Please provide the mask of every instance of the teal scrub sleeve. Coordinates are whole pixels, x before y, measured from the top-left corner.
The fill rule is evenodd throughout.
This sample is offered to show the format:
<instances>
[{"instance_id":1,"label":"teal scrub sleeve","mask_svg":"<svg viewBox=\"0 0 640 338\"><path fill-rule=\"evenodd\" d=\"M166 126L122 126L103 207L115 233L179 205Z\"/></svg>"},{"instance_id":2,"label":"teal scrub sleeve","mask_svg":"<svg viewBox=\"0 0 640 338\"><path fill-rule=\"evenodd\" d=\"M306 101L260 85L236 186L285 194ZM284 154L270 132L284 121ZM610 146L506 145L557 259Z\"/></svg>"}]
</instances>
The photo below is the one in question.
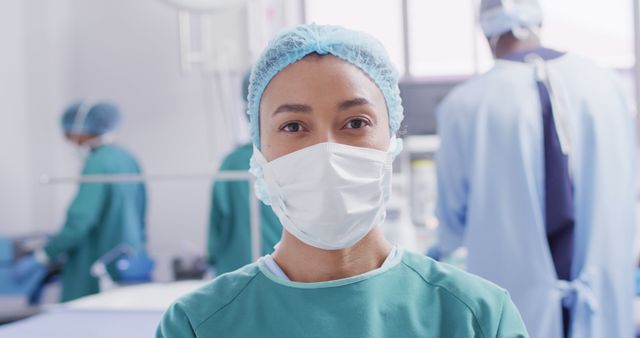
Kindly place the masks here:
<instances>
[{"instance_id":1,"label":"teal scrub sleeve","mask_svg":"<svg viewBox=\"0 0 640 338\"><path fill-rule=\"evenodd\" d=\"M52 238L47 244L44 249L46 253L49 257L54 258L73 249L87 237L91 229L99 223L107 197L108 185L103 183L82 183L72 203L67 212L66 222L61 231ZM96 161L89 161L82 175L89 175L101 173L100 166Z\"/></svg>"},{"instance_id":2,"label":"teal scrub sleeve","mask_svg":"<svg viewBox=\"0 0 640 338\"><path fill-rule=\"evenodd\" d=\"M235 181L219 181L214 183L212 191L210 216L209 219L209 233L207 246L208 248L208 264L214 267L221 252L225 250L225 245L228 241L233 223L233 217L231 208L231 195L229 191L229 185ZM220 167L219 171L231 170L231 165L227 157Z\"/></svg>"},{"instance_id":3,"label":"teal scrub sleeve","mask_svg":"<svg viewBox=\"0 0 640 338\"><path fill-rule=\"evenodd\" d=\"M156 338L195 338L196 336L195 331L186 313L182 309L179 303L174 303L165 313L161 321L156 330Z\"/></svg>"},{"instance_id":4,"label":"teal scrub sleeve","mask_svg":"<svg viewBox=\"0 0 640 338\"><path fill-rule=\"evenodd\" d=\"M496 336L498 338L528 338L529 335L518 310L508 294L509 293L505 293L501 316Z\"/></svg>"},{"instance_id":5,"label":"teal scrub sleeve","mask_svg":"<svg viewBox=\"0 0 640 338\"><path fill-rule=\"evenodd\" d=\"M227 241L232 223L231 207L229 206L228 182L218 182L214 184L212 195L212 202L209 223L208 250L208 261L209 265L214 266Z\"/></svg>"}]
</instances>

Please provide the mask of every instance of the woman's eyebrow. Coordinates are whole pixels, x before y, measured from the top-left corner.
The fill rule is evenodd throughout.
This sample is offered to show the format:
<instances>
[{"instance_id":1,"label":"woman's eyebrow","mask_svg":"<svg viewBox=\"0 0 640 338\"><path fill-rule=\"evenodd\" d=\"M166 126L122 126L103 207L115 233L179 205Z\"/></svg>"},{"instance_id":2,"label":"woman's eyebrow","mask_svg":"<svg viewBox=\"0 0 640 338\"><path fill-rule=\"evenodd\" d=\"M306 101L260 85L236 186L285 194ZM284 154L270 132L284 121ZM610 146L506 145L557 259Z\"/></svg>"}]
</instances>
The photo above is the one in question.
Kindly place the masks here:
<instances>
[{"instance_id":1,"label":"woman's eyebrow","mask_svg":"<svg viewBox=\"0 0 640 338\"><path fill-rule=\"evenodd\" d=\"M283 112L305 113L310 113L312 110L311 106L303 104L281 104L272 114L272 116Z\"/></svg>"},{"instance_id":2,"label":"woman's eyebrow","mask_svg":"<svg viewBox=\"0 0 640 338\"><path fill-rule=\"evenodd\" d=\"M338 111L343 111L351 108L356 106L367 105L371 105L371 104L368 100L360 97L352 99L341 102L338 106Z\"/></svg>"}]
</instances>

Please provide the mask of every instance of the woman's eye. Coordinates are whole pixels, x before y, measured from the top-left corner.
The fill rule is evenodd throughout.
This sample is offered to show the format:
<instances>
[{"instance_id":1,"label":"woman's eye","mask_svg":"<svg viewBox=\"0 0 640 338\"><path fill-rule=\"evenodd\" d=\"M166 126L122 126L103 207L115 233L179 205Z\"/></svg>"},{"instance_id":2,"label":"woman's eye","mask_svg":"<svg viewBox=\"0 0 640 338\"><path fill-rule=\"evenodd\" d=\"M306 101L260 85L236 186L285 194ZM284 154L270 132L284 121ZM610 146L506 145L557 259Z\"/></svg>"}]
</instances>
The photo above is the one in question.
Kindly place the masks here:
<instances>
[{"instance_id":1,"label":"woman's eye","mask_svg":"<svg viewBox=\"0 0 640 338\"><path fill-rule=\"evenodd\" d=\"M362 119L353 119L348 122L346 126L347 129L359 129L364 127L368 125L368 123L366 120Z\"/></svg>"},{"instance_id":2,"label":"woman's eye","mask_svg":"<svg viewBox=\"0 0 640 338\"><path fill-rule=\"evenodd\" d=\"M282 127L282 130L289 132L295 133L296 132L302 131L303 128L302 128L301 124L296 122L292 122L287 124Z\"/></svg>"}]
</instances>

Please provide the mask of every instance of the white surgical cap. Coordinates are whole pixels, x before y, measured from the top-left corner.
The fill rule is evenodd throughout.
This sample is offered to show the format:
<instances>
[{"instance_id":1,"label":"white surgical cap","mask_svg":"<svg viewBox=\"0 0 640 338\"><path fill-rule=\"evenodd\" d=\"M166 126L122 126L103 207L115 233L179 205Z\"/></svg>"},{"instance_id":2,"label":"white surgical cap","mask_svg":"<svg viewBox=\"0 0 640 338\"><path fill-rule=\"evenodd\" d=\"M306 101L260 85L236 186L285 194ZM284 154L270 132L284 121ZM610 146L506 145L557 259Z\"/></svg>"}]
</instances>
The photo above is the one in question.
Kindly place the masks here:
<instances>
[{"instance_id":1,"label":"white surgical cap","mask_svg":"<svg viewBox=\"0 0 640 338\"><path fill-rule=\"evenodd\" d=\"M542 24L542 10L537 0L482 0L480 7L480 23L485 35L490 38L497 37L508 32L524 28L533 28Z\"/></svg>"}]
</instances>

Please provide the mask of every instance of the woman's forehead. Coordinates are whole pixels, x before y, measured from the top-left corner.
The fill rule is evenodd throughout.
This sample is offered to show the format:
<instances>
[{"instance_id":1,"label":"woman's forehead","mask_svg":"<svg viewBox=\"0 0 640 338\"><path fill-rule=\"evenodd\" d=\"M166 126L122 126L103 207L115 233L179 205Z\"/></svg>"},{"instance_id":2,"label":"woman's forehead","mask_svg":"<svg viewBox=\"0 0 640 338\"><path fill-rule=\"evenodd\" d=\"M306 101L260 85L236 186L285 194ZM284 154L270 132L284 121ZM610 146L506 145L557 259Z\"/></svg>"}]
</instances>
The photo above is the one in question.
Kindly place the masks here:
<instances>
[{"instance_id":1,"label":"woman's forehead","mask_svg":"<svg viewBox=\"0 0 640 338\"><path fill-rule=\"evenodd\" d=\"M299 103L290 100L315 101L340 101L363 98L375 104L384 104L384 97L381 91L368 75L352 64L332 55L322 55L312 54L288 66L275 76L268 85L261 100L261 111L284 101L292 101L288 103Z\"/></svg>"},{"instance_id":2,"label":"woman's forehead","mask_svg":"<svg viewBox=\"0 0 640 338\"><path fill-rule=\"evenodd\" d=\"M336 81L349 81L353 82L362 81L367 81L374 85L373 81L363 72L356 66L344 60L330 54L324 55L319 55L314 53L304 57L300 60L289 65L277 74L272 81L282 78L306 80L311 77L317 80L331 78Z\"/></svg>"}]
</instances>

